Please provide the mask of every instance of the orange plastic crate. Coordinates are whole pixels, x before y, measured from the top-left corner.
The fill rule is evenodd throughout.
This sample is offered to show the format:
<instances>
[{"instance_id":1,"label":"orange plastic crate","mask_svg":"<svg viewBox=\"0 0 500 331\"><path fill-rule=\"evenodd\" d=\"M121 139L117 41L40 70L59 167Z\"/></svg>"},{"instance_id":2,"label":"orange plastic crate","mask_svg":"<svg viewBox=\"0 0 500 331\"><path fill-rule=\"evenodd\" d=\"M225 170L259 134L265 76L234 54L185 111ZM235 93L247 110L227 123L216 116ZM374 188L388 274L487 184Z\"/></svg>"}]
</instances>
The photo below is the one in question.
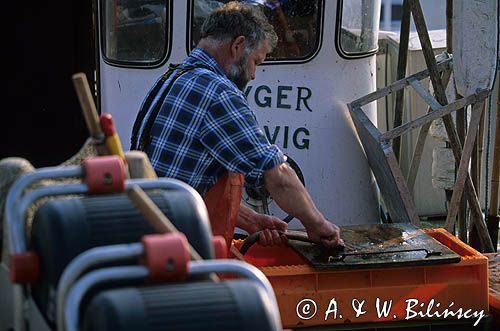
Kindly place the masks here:
<instances>
[{"instance_id":1,"label":"orange plastic crate","mask_svg":"<svg viewBox=\"0 0 500 331\"><path fill-rule=\"evenodd\" d=\"M246 260L256 266L267 276L275 291L284 327L290 328L351 323L369 323L374 322L428 320L448 318L458 320L458 313L462 312L461 320L471 317L471 323L488 314L488 271L487 258L443 229L432 229L424 231L461 256L461 261L453 264L372 269L346 270L316 270L310 267L306 260L289 247L272 247L268 248L255 245L245 254ZM444 315L445 311L457 313L457 315ZM235 245L239 248L241 241L236 241Z\"/></svg>"}]
</instances>

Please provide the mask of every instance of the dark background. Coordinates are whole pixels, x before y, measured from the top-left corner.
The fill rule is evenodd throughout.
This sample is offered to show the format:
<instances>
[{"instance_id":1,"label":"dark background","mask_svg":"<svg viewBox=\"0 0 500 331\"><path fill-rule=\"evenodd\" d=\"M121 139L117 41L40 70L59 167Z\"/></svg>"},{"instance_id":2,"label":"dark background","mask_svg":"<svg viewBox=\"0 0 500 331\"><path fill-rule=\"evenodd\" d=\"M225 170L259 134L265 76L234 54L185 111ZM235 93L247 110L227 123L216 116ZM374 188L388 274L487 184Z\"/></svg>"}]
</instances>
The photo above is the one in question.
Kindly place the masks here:
<instances>
[{"instance_id":1,"label":"dark background","mask_svg":"<svg viewBox=\"0 0 500 331\"><path fill-rule=\"evenodd\" d=\"M92 0L72 0L70 1L33 1L23 2L11 1L4 4L4 15L8 16L10 28L4 31L8 41L2 46L5 70L2 74L6 91L0 124L0 159L12 156L24 157L36 167L57 165L76 153L88 136L88 134L71 77L75 72L85 72L93 92L95 61L94 28L92 22Z\"/></svg>"}]
</instances>

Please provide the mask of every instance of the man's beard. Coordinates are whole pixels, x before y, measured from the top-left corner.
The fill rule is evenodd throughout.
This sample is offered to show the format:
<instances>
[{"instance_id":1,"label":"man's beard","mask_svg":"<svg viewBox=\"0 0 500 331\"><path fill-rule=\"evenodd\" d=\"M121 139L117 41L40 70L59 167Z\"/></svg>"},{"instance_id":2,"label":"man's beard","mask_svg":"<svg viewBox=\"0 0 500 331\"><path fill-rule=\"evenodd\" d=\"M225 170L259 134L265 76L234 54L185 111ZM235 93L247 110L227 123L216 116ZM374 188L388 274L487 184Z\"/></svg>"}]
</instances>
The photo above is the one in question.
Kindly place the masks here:
<instances>
[{"instance_id":1,"label":"man's beard","mask_svg":"<svg viewBox=\"0 0 500 331\"><path fill-rule=\"evenodd\" d=\"M247 65L248 55L243 55L238 63L230 65L227 75L230 80L243 92L249 81L248 76L246 65Z\"/></svg>"}]
</instances>

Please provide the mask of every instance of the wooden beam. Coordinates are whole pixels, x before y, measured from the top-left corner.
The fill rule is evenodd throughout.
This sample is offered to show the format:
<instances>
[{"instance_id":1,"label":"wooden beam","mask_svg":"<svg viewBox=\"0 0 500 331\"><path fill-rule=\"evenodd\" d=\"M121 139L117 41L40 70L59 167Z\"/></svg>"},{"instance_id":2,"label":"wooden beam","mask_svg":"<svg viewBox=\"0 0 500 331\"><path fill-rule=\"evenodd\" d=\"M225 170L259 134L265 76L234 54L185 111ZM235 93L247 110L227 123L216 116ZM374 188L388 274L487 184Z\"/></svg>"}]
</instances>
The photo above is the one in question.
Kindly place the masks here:
<instances>
[{"instance_id":1,"label":"wooden beam","mask_svg":"<svg viewBox=\"0 0 500 331\"><path fill-rule=\"evenodd\" d=\"M425 123L419 130L418 137L416 142L407 178L407 181L410 192L413 192L415 182L423 153L428 132L432 123ZM446 70L443 74L442 80L446 87L448 85L451 74L451 70ZM426 113L428 113L433 110L429 106Z\"/></svg>"},{"instance_id":2,"label":"wooden beam","mask_svg":"<svg viewBox=\"0 0 500 331\"><path fill-rule=\"evenodd\" d=\"M362 144L371 169L377 181L381 194L391 218L394 222L411 223L418 226L420 222L418 215L414 206L412 197L407 188L405 181L390 145L386 143L380 143L380 133L360 107L354 107L349 103L350 113Z\"/></svg>"},{"instance_id":3,"label":"wooden beam","mask_svg":"<svg viewBox=\"0 0 500 331\"><path fill-rule=\"evenodd\" d=\"M448 53L452 54L453 52L453 42L452 44L453 36L453 0L446 0L446 48Z\"/></svg>"},{"instance_id":4,"label":"wooden beam","mask_svg":"<svg viewBox=\"0 0 500 331\"><path fill-rule=\"evenodd\" d=\"M440 109L442 107L437 101L422 84L418 80L413 77L409 77L408 79L409 83L414 89L421 98L430 106L433 111Z\"/></svg>"},{"instance_id":5,"label":"wooden beam","mask_svg":"<svg viewBox=\"0 0 500 331\"><path fill-rule=\"evenodd\" d=\"M479 224L478 229L482 228L481 224L484 224L485 220L481 209L479 201L477 197L478 195L472 182L470 175L466 173L465 189L467 200L471 209L471 215L476 216L471 218L475 225ZM483 252L492 252L493 247L488 247L482 243L485 242L492 242L490 237L488 233L481 232L479 235L480 238L486 238L481 241L482 247Z\"/></svg>"},{"instance_id":6,"label":"wooden beam","mask_svg":"<svg viewBox=\"0 0 500 331\"><path fill-rule=\"evenodd\" d=\"M352 102L351 104L353 107L360 107L393 93L404 88L410 84L408 78L404 78L395 82L390 85L380 89L376 91L366 95ZM448 58L437 64L437 69L439 72L443 72L452 68L452 58ZM425 69L411 76L418 80L421 80L429 77L429 70Z\"/></svg>"},{"instance_id":7,"label":"wooden beam","mask_svg":"<svg viewBox=\"0 0 500 331\"><path fill-rule=\"evenodd\" d=\"M442 105L447 104L447 100L444 87L438 70L436 61L429 35L419 0L409 0L410 7L419 38L422 46L422 50L429 72L430 77L438 102Z\"/></svg>"},{"instance_id":8,"label":"wooden beam","mask_svg":"<svg viewBox=\"0 0 500 331\"><path fill-rule=\"evenodd\" d=\"M451 201L448 210L449 210L445 226L448 231L452 230L455 223L457 214L458 214L460 201L465 184L465 177L468 170L479 126L482 110L484 105L484 101L479 103L474 104L468 133L465 138L461 161L460 161L457 173Z\"/></svg>"},{"instance_id":9,"label":"wooden beam","mask_svg":"<svg viewBox=\"0 0 500 331\"><path fill-rule=\"evenodd\" d=\"M498 216L499 204L500 178L500 87L498 93L497 107L495 137L494 141L493 160L493 165L491 181L491 189L490 202L491 204L489 209L488 214L492 216Z\"/></svg>"},{"instance_id":10,"label":"wooden beam","mask_svg":"<svg viewBox=\"0 0 500 331\"><path fill-rule=\"evenodd\" d=\"M449 114L470 104L480 102L487 98L489 94L489 90L482 90L477 93L458 100L450 104L441 107L441 108L434 111L430 112L423 116L384 133L380 137L381 141L388 140L392 139L403 134L408 131L424 125L444 116L449 116Z\"/></svg>"},{"instance_id":11,"label":"wooden beam","mask_svg":"<svg viewBox=\"0 0 500 331\"><path fill-rule=\"evenodd\" d=\"M467 237L467 200L463 198L464 196L464 192L462 192L459 204L457 224L455 228L459 239L466 243L468 242ZM465 115L466 111L466 107L457 110L455 119L457 131L462 147L465 143L467 120ZM479 188L474 181L474 177L471 173L473 184L478 190ZM458 169L460 163L456 163L455 169ZM475 163L472 162L471 169ZM451 199L448 204L451 205ZM463 158L463 150L462 152L462 160ZM473 156L473 154L470 155Z\"/></svg>"},{"instance_id":12,"label":"wooden beam","mask_svg":"<svg viewBox=\"0 0 500 331\"><path fill-rule=\"evenodd\" d=\"M413 225L420 227L420 219L416 211L412 195L408 188L403 175L399 166L398 161L391 147L383 144L382 146L386 157L387 162L390 168L395 180L397 189L398 190L406 211L410 220Z\"/></svg>"},{"instance_id":13,"label":"wooden beam","mask_svg":"<svg viewBox=\"0 0 500 331\"><path fill-rule=\"evenodd\" d=\"M97 151L98 155L109 155L109 151L105 144L105 137L100 125L100 121L90 87L85 73L80 72L73 75L72 78L73 83L83 114L90 137L94 139L94 145Z\"/></svg>"},{"instance_id":14,"label":"wooden beam","mask_svg":"<svg viewBox=\"0 0 500 331\"><path fill-rule=\"evenodd\" d=\"M484 101L474 104L470 123L468 133L466 137L461 159L458 170L452 197L450 204L445 227L448 231L452 232L456 221L456 217L459 210L459 206L466 180L470 161L476 138L479 127L479 123L481 118L481 114L484 108ZM494 251L493 245L486 226L485 222L475 222L476 225L479 231L478 232L481 243L489 252Z\"/></svg>"},{"instance_id":15,"label":"wooden beam","mask_svg":"<svg viewBox=\"0 0 500 331\"><path fill-rule=\"evenodd\" d=\"M398 53L397 80L403 79L406 75L406 71L408 51L411 17L410 7L408 1L410 0L404 0L402 8L402 17L400 29L400 40ZM396 92L393 128L400 126L402 123L404 104L404 90L400 90ZM393 142L393 149L396 157L399 161L400 149L400 140L398 136Z\"/></svg>"},{"instance_id":16,"label":"wooden beam","mask_svg":"<svg viewBox=\"0 0 500 331\"><path fill-rule=\"evenodd\" d=\"M474 149L472 155L470 171L471 178L474 186L477 190L478 196L481 196L481 155L482 143L484 139L484 119L485 111L483 111L481 117L478 135ZM480 248L481 246L475 225L475 223L465 223L470 224L468 235L468 241L466 241L461 238L461 240L468 243L471 247L476 248ZM495 238L489 230L492 241L494 247L496 247ZM458 221L459 223L458 227L460 230L460 218ZM470 218L478 216L475 215L470 215Z\"/></svg>"}]
</instances>

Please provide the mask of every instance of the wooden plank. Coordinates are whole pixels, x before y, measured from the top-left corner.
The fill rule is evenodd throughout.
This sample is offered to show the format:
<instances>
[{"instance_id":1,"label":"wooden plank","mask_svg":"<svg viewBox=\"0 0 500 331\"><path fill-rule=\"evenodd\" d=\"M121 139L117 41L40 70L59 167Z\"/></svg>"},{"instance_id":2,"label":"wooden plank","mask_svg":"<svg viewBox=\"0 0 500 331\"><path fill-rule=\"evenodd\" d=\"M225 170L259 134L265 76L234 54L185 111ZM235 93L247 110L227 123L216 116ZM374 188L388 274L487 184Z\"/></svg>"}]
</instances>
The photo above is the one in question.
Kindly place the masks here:
<instances>
[{"instance_id":1,"label":"wooden plank","mask_svg":"<svg viewBox=\"0 0 500 331\"><path fill-rule=\"evenodd\" d=\"M441 106L437 101L422 84L418 80L413 77L409 77L408 79L409 83L414 89L421 98L430 106L433 111L437 110L441 108Z\"/></svg>"},{"instance_id":2,"label":"wooden plank","mask_svg":"<svg viewBox=\"0 0 500 331\"><path fill-rule=\"evenodd\" d=\"M480 185L481 171L482 149L482 144L484 140L484 120L485 112L483 109L481 122L478 134L478 138L476 140L476 145L478 145L477 156L477 173L471 164L471 177L473 184L477 189L477 195L480 196L481 189ZM469 234L468 243L471 247L476 248L481 246L475 225L475 223L470 223L470 227ZM488 225L487 227L493 243L493 247L496 247L496 241L497 235L492 235ZM471 217L476 217L475 215L471 215ZM476 174L478 176L475 178Z\"/></svg>"},{"instance_id":3,"label":"wooden plank","mask_svg":"<svg viewBox=\"0 0 500 331\"><path fill-rule=\"evenodd\" d=\"M446 51L451 54L453 53L453 0L446 0Z\"/></svg>"},{"instance_id":4,"label":"wooden plank","mask_svg":"<svg viewBox=\"0 0 500 331\"><path fill-rule=\"evenodd\" d=\"M410 194L404 180L391 147L387 143L381 144L379 141L380 133L360 107L353 107L349 104L350 113L357 130L358 135L363 146L369 164L377 181L383 199L390 215L394 222L409 223L419 225L419 219Z\"/></svg>"},{"instance_id":5,"label":"wooden plank","mask_svg":"<svg viewBox=\"0 0 500 331\"><path fill-rule=\"evenodd\" d=\"M408 51L410 28L411 18L411 14L408 0L404 0L402 8L402 16L400 30L400 40L398 52L397 81L406 77L406 71ZM404 104L404 90L398 90L396 93L393 128L400 126L402 123ZM400 140L399 137L393 140L393 149L397 159L399 159L400 151Z\"/></svg>"},{"instance_id":6,"label":"wooden plank","mask_svg":"<svg viewBox=\"0 0 500 331\"><path fill-rule=\"evenodd\" d=\"M382 147L388 164L394 177L395 182L406 211L410 219L412 224L416 226L420 226L420 219L417 213L412 196L408 188L404 177L401 170L397 159L393 151L392 147L383 144Z\"/></svg>"},{"instance_id":7,"label":"wooden plank","mask_svg":"<svg viewBox=\"0 0 500 331\"><path fill-rule=\"evenodd\" d=\"M483 213L478 199L478 195L472 182L470 175L466 173L465 189L467 200L471 209L471 219L474 224L480 224L477 228L482 229L481 224L484 224L485 220L483 216ZM488 232L481 232L479 234L483 252L490 252L494 251L492 246L488 247L482 243L492 242ZM473 214L476 217L472 217Z\"/></svg>"},{"instance_id":8,"label":"wooden plank","mask_svg":"<svg viewBox=\"0 0 500 331\"><path fill-rule=\"evenodd\" d=\"M374 139L378 142L380 139L380 133L379 131L373 123L367 116L364 112L361 107L357 106L352 106L352 104L348 104L351 116L352 118L354 115L354 119L357 121L353 123L356 124L362 124L364 129L365 129L367 134L373 139Z\"/></svg>"},{"instance_id":9,"label":"wooden plank","mask_svg":"<svg viewBox=\"0 0 500 331\"><path fill-rule=\"evenodd\" d=\"M410 191L413 192L414 186L423 152L425 146L425 142L431 125L431 123L427 123L422 126L419 131L413 154L412 157L407 179L408 186Z\"/></svg>"},{"instance_id":10,"label":"wooden plank","mask_svg":"<svg viewBox=\"0 0 500 331\"><path fill-rule=\"evenodd\" d=\"M353 107L360 107L374 101L393 93L399 90L404 88L409 85L408 78L404 78L376 91L366 95L356 100L351 103ZM452 68L452 58L448 58L437 64L438 70L439 72L443 72ZM429 75L429 70L425 69L411 76L416 78L418 80L426 79Z\"/></svg>"},{"instance_id":11,"label":"wooden plank","mask_svg":"<svg viewBox=\"0 0 500 331\"><path fill-rule=\"evenodd\" d=\"M478 188L478 193L480 193L481 170L482 158L482 152L484 136L484 125L485 125L484 121L485 111L483 110L481 119L479 127L478 136L476 140L476 143L473 154L473 158L475 158L475 162L471 166L471 175L474 186Z\"/></svg>"},{"instance_id":12,"label":"wooden plank","mask_svg":"<svg viewBox=\"0 0 500 331\"><path fill-rule=\"evenodd\" d=\"M467 233L467 200L463 198L465 192L462 192L459 205L458 217L455 229L457 233L458 238L464 242L468 242ZM457 133L461 143L463 147L465 143L466 130L467 122L465 114L467 108L463 108L456 111L456 123ZM473 183L476 188L479 188L474 181L474 177L472 176ZM455 169L458 169L459 164L456 164ZM463 156L463 150L462 152L462 158ZM448 202L451 203L451 200ZM475 217L475 215L472 216Z\"/></svg>"},{"instance_id":13,"label":"wooden plank","mask_svg":"<svg viewBox=\"0 0 500 331\"><path fill-rule=\"evenodd\" d=\"M464 142L464 146L456 177L452 198L448 210L449 210L445 226L448 231L453 230L455 223L455 219L458 213L463 190L465 185L465 175L468 170L472 153L476 138L484 102L474 104L472 112L469 130Z\"/></svg>"},{"instance_id":14,"label":"wooden plank","mask_svg":"<svg viewBox=\"0 0 500 331\"><path fill-rule=\"evenodd\" d=\"M499 203L500 179L500 111L499 113L500 105L500 88L499 90L497 102L497 107L496 124L493 155L493 165L491 181L491 193L490 200L491 204L489 209L488 214L492 216L498 216Z\"/></svg>"},{"instance_id":15,"label":"wooden plank","mask_svg":"<svg viewBox=\"0 0 500 331\"><path fill-rule=\"evenodd\" d=\"M453 42L452 44L453 38L453 26L452 22L453 10L453 0L446 0L446 52L453 55ZM467 232L463 231L465 226L466 231L466 219L464 219L462 223L459 223L458 233L459 237L463 242L467 243ZM450 203L452 192L445 190L446 200L449 205L449 201ZM464 199L461 206L466 206L467 204ZM446 89L447 84L443 82ZM461 141L463 145L463 141L461 140Z\"/></svg>"},{"instance_id":16,"label":"wooden plank","mask_svg":"<svg viewBox=\"0 0 500 331\"><path fill-rule=\"evenodd\" d=\"M484 105L484 101L474 104L470 123L468 133L466 137L461 159L453 192L452 198L450 204L445 227L448 231L452 231L455 223L465 183L471 156L474 146ZM482 245L490 251L494 251L493 245L491 239L488 234L488 231L484 222L476 222L479 232L479 237Z\"/></svg>"},{"instance_id":17,"label":"wooden plank","mask_svg":"<svg viewBox=\"0 0 500 331\"><path fill-rule=\"evenodd\" d=\"M436 96L437 101L442 105L447 105L447 100L445 90L440 76L432 46L422 10L418 0L409 0L409 3L418 35L422 46L422 50Z\"/></svg>"},{"instance_id":18,"label":"wooden plank","mask_svg":"<svg viewBox=\"0 0 500 331\"><path fill-rule=\"evenodd\" d=\"M423 116L384 133L380 137L381 141L389 140L401 135L410 130L420 127L437 119L445 116L449 114L470 104L480 102L487 98L489 94L489 90L483 90L475 94L465 97L434 111L430 112ZM460 147L461 150L461 144Z\"/></svg>"},{"instance_id":19,"label":"wooden plank","mask_svg":"<svg viewBox=\"0 0 500 331\"><path fill-rule=\"evenodd\" d=\"M411 193L413 190L419 167L423 153L428 132L432 123L427 123L422 126L419 130L417 141L415 145L414 152L412 156L409 172L407 178L408 187ZM446 70L443 74L442 80L446 87L448 85L451 74L451 70ZM429 106L426 113L428 113L432 110Z\"/></svg>"},{"instance_id":20,"label":"wooden plank","mask_svg":"<svg viewBox=\"0 0 500 331\"><path fill-rule=\"evenodd\" d=\"M476 191L470 176L468 172L466 174L465 191L466 197L472 212L470 216L475 215L470 219L476 224L480 224L484 223L484 219L481 207L479 202L478 195ZM450 139L450 144L456 161L458 162L461 158L461 145L450 115L448 115L442 118L447 132ZM491 238L487 232L483 232L479 233L481 240L483 252L492 252L492 246L487 246L482 243L491 242ZM479 226L478 228L483 228Z\"/></svg>"}]
</instances>

